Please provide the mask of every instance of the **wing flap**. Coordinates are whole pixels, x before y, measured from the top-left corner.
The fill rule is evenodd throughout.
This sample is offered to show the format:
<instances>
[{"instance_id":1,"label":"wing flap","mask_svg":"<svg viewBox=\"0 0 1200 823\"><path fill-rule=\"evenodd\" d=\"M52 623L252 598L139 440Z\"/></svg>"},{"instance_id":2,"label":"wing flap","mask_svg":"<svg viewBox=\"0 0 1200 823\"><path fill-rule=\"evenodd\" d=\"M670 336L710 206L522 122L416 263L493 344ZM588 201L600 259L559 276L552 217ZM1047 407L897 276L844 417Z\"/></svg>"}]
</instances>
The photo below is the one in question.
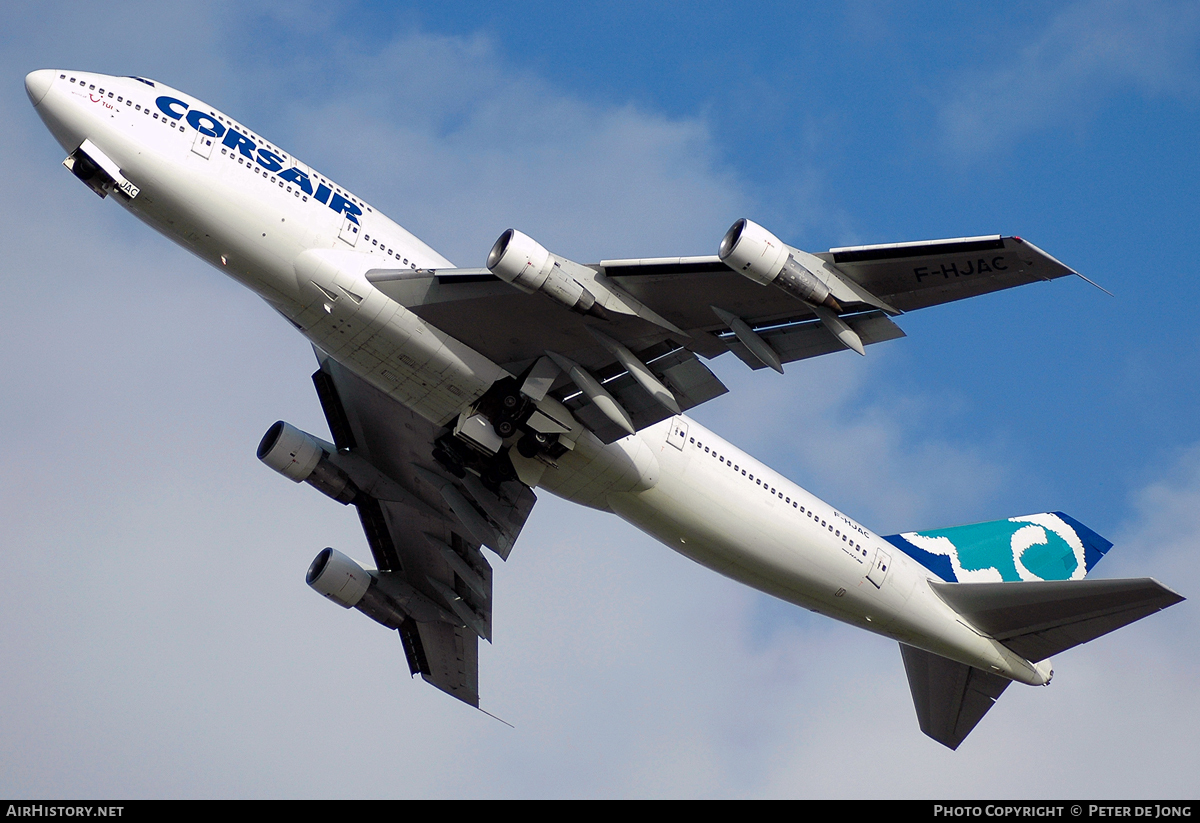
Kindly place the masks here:
<instances>
[{"instance_id":1,"label":"wing flap","mask_svg":"<svg viewBox=\"0 0 1200 823\"><path fill-rule=\"evenodd\" d=\"M690 350L665 343L653 349L636 354L647 367L672 393L682 412L729 391L724 385ZM676 414L656 400L620 365L614 363L602 370L596 375L604 387L627 412L638 431ZM611 443L626 436L627 432L609 418L572 385L568 384L554 394L576 417L605 443Z\"/></svg>"},{"instance_id":2,"label":"wing flap","mask_svg":"<svg viewBox=\"0 0 1200 823\"><path fill-rule=\"evenodd\" d=\"M761 285L733 271L715 256L702 257L603 261L598 267L623 289L696 338L698 332L719 330L724 328L714 315L710 306L717 305L754 325L813 318L813 314L803 303L773 287Z\"/></svg>"},{"instance_id":3,"label":"wing flap","mask_svg":"<svg viewBox=\"0 0 1200 823\"><path fill-rule=\"evenodd\" d=\"M843 344L820 322L810 321L803 323L763 330L755 330L779 356L781 362L786 363L844 350ZM840 318L857 334L864 346L906 336L904 332L882 311L874 311ZM728 332L720 336L726 345L752 369L766 368L766 364L753 355L732 333Z\"/></svg>"},{"instance_id":4,"label":"wing flap","mask_svg":"<svg viewBox=\"0 0 1200 823\"><path fill-rule=\"evenodd\" d=\"M473 631L460 626L452 626L442 623L418 623L416 626L428 671L420 671L424 680L439 689L475 707L479 706L478 679L478 639Z\"/></svg>"}]
</instances>

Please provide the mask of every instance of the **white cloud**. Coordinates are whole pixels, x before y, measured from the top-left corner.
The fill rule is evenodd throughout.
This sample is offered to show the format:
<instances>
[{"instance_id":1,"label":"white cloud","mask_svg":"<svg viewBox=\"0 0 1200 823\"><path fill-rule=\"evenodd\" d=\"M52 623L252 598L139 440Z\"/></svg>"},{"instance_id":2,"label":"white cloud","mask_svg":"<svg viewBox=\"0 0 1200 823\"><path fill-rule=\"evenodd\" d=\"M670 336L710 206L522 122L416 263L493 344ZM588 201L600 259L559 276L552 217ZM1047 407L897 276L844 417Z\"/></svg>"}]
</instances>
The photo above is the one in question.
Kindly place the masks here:
<instances>
[{"instance_id":1,"label":"white cloud","mask_svg":"<svg viewBox=\"0 0 1200 823\"><path fill-rule=\"evenodd\" d=\"M710 253L745 203L730 172L719 167L706 125L699 119L670 119L629 106L603 106L563 95L539 78L524 75L503 64L489 41L410 34L398 38L375 54L341 54L332 70L347 79L315 108L306 107L294 115L297 134L313 124L354 122L354 129L320 128L305 135L312 155L338 157L349 177L360 176L363 194L463 266L479 266L497 235L515 225L561 254L589 262L607 257ZM275 76L281 87L290 78Z\"/></svg>"}]
</instances>

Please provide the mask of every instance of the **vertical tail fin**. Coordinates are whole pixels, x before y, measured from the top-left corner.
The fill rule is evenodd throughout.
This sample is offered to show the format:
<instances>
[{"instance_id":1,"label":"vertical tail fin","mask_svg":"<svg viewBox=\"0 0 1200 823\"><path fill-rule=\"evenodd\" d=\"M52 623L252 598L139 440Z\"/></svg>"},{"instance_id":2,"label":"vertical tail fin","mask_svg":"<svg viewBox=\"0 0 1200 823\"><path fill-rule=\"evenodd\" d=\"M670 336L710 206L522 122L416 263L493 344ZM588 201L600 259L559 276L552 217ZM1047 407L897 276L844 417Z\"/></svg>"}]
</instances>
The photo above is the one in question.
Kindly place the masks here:
<instances>
[{"instance_id":1,"label":"vertical tail fin","mask_svg":"<svg viewBox=\"0 0 1200 823\"><path fill-rule=\"evenodd\" d=\"M909 532L884 538L947 582L1005 582L1047 580L1080 580L1087 574L1112 546L1111 542L1062 512L1033 514L1001 520L919 532Z\"/></svg>"}]
</instances>

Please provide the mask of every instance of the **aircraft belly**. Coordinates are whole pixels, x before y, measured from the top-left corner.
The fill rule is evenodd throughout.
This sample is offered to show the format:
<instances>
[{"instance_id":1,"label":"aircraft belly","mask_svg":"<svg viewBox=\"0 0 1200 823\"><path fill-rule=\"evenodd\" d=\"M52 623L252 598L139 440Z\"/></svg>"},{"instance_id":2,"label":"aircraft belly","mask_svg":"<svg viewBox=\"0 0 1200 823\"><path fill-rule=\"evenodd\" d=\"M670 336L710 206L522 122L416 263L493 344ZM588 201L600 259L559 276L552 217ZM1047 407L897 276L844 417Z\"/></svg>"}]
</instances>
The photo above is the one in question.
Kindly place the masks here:
<instances>
[{"instance_id":1,"label":"aircraft belly","mask_svg":"<svg viewBox=\"0 0 1200 823\"><path fill-rule=\"evenodd\" d=\"M631 436L606 445L586 430L571 449L556 460L556 466L547 468L537 485L555 495L587 507L611 511L610 501L611 495L649 489L659 482L661 472L659 460L650 444L654 441L657 430L666 431L669 420L642 431L647 437Z\"/></svg>"},{"instance_id":2,"label":"aircraft belly","mask_svg":"<svg viewBox=\"0 0 1200 823\"><path fill-rule=\"evenodd\" d=\"M194 174L184 163L149 155L137 159L137 179L148 181L141 196L127 206L135 215L259 294L297 324L312 342L372 384L439 426L452 420L466 404L478 398L503 372L497 365L421 320L371 286L361 275L380 262L365 253L304 249L305 238L315 233L291 202L270 203L268 198L240 198L220 182Z\"/></svg>"},{"instance_id":3,"label":"aircraft belly","mask_svg":"<svg viewBox=\"0 0 1200 823\"><path fill-rule=\"evenodd\" d=\"M715 477L693 471L681 476L665 470L663 479L649 491L613 495L609 505L616 513L675 550L716 571L781 599L809 608L819 605L825 613L842 612L852 602L835 603L834 593L852 581L837 554L827 552L787 526L782 500L777 507Z\"/></svg>"},{"instance_id":4,"label":"aircraft belly","mask_svg":"<svg viewBox=\"0 0 1200 823\"><path fill-rule=\"evenodd\" d=\"M302 248L302 241L293 231L279 215L265 212L258 203L238 199L210 180L198 186L196 178L177 165L158 158L140 158L135 174L150 181L136 200L125 205L133 214L274 304L293 304L299 296L290 262Z\"/></svg>"},{"instance_id":5,"label":"aircraft belly","mask_svg":"<svg viewBox=\"0 0 1200 823\"><path fill-rule=\"evenodd\" d=\"M810 519L786 501L788 497L817 512L829 508L802 489L789 484L783 499L747 482L744 477L711 456L714 451L741 466L753 464L748 456L689 421L690 432L702 436L709 453L664 447L656 450L662 475L650 489L612 492L608 497L608 509L693 561L770 595L852 625L1021 682L1037 682L1038 675L1027 662L966 624L926 585L924 568L900 553L892 553L878 585L867 578L872 567L851 555L823 518ZM854 523L855 535L870 550L891 545ZM641 434L652 447L658 442L648 431Z\"/></svg>"},{"instance_id":6,"label":"aircraft belly","mask_svg":"<svg viewBox=\"0 0 1200 823\"><path fill-rule=\"evenodd\" d=\"M134 120L121 123L117 117L113 122L91 119L70 125L68 151L87 137L114 161L141 190L135 200L113 194L113 199L145 223L277 305L286 305L298 297L290 262L302 249L309 233L290 211L271 207L224 183L226 175L214 173L210 163L178 145L173 131L161 132L162 126ZM129 142L130 130L142 138L137 144Z\"/></svg>"}]
</instances>

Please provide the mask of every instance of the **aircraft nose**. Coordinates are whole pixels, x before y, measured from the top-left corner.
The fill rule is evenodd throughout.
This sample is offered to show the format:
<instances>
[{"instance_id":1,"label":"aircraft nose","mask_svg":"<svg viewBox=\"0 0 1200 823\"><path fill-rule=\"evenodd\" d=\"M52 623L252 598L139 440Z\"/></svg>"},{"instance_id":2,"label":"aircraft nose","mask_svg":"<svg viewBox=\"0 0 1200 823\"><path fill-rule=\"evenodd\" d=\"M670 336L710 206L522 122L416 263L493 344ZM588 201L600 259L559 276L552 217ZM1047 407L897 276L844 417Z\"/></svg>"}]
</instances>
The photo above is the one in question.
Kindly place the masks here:
<instances>
[{"instance_id":1,"label":"aircraft nose","mask_svg":"<svg viewBox=\"0 0 1200 823\"><path fill-rule=\"evenodd\" d=\"M31 72L25 77L25 86L28 96L35 108L39 105L44 98L50 87L54 78L54 71L44 69Z\"/></svg>"}]
</instances>

